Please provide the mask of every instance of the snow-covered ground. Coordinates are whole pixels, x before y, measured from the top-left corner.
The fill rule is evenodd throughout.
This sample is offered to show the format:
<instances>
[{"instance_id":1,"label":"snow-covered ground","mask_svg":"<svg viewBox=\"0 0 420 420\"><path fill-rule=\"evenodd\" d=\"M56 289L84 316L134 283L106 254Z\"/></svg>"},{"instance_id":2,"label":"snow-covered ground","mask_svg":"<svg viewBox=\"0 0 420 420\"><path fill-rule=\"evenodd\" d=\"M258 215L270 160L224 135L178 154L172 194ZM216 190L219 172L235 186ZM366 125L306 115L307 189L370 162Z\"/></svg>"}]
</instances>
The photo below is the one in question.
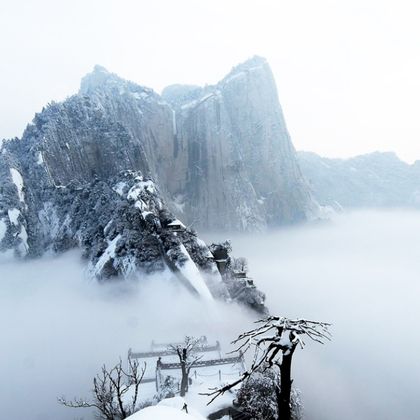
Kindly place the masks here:
<instances>
[{"instance_id":1,"label":"snow-covered ground","mask_svg":"<svg viewBox=\"0 0 420 420\"><path fill-rule=\"evenodd\" d=\"M215 400L212 404L208 405L210 397L202 394L208 393L210 388L216 388L236 379L244 372L245 366L244 361L234 361L231 363L222 363L221 359L231 356L226 354L220 346L217 346L213 343L205 341L206 351L197 350L194 357L198 357L200 362L208 361L212 361L212 364L207 366L196 366L191 368L190 377L191 382L188 393L185 397L185 401L188 406L206 416L223 408L231 406L236 392L228 392L221 397ZM164 382L166 377L170 376L179 387L182 376L181 370L169 367L165 368L165 364L179 363L179 358L177 354L156 354L152 356L151 352L157 352L168 351L169 344L157 344L152 341L151 349L145 348L146 354L142 359L141 354L135 351L131 351L132 357L142 362L146 362L144 379L155 379L158 359L160 363L159 375L160 379L160 384ZM141 404L150 401L156 401L158 398L156 386L156 382L141 383L139 400ZM134 391L133 387L124 395L124 399L127 403L131 402Z\"/></svg>"},{"instance_id":2,"label":"snow-covered ground","mask_svg":"<svg viewBox=\"0 0 420 420\"><path fill-rule=\"evenodd\" d=\"M201 394L209 393L209 388L217 387L233 379L232 377L226 378L226 376L222 378L222 382L219 381L217 371L215 376L209 375L209 377L202 376L195 380L193 374L192 379L192 383L187 394L184 398L178 397L166 399L163 400L157 405L162 406L171 405L171 402L176 401L177 411L180 411L180 415L185 415L180 410L186 402L189 413L199 413L200 417L198 418L207 418L208 415L224 408L232 406L233 399L235 398L235 391L228 392L216 399L215 401L208 405L210 397ZM138 417L142 419L155 420L155 419L152 415L156 412L148 407L140 411L146 413L144 417ZM142 396L149 391L151 396L154 392L150 384L141 385L140 391ZM162 415L169 415L164 420L173 420L169 413L165 413L163 409ZM134 414L133 418L138 419ZM181 400L183 404L178 404Z\"/></svg>"},{"instance_id":3,"label":"snow-covered ground","mask_svg":"<svg viewBox=\"0 0 420 420\"><path fill-rule=\"evenodd\" d=\"M205 417L192 407L188 407L188 402L187 405L188 414L183 408L186 402L183 398L179 397L162 400L158 405L154 406L148 407L134 414L127 419L132 420L205 420Z\"/></svg>"}]
</instances>

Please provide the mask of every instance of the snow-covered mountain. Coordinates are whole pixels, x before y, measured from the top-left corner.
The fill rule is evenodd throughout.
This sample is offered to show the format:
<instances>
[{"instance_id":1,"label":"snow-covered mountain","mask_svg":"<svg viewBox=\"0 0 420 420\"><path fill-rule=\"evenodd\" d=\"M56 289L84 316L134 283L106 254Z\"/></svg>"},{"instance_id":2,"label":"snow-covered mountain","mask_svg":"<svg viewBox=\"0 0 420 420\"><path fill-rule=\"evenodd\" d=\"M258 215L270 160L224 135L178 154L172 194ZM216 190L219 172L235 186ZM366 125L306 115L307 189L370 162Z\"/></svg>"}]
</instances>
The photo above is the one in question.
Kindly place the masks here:
<instances>
[{"instance_id":1,"label":"snow-covered mountain","mask_svg":"<svg viewBox=\"0 0 420 420\"><path fill-rule=\"evenodd\" d=\"M149 89L124 80L98 66L82 80L80 92L61 103L52 103L39 113L24 134L22 141L32 151L31 158L42 162L48 168L50 177L56 185L66 185L71 182L90 182L93 177L101 179L116 175L123 170L139 171L155 181L170 209L188 225L207 230L260 230L267 226L287 224L316 217L318 209L301 174L278 100L275 83L269 66L263 58L255 57L235 68L217 85L203 88L177 85L166 88L161 96Z\"/></svg>"},{"instance_id":2,"label":"snow-covered mountain","mask_svg":"<svg viewBox=\"0 0 420 420\"><path fill-rule=\"evenodd\" d=\"M225 252L223 273L219 268L214 254L195 232L184 225L168 210L155 183L137 171L122 171L115 175L100 178L94 175L90 181L74 180L65 185L56 184L57 178L52 177L51 170L38 150L34 150L22 141L14 140L6 144L2 151L0 162L0 173L2 177L0 223L0 256L36 257L48 253L59 253L74 248L81 248L87 260L89 276L100 280L116 278L140 278L146 274L165 273L174 277L192 293L206 299L219 298L241 302L263 313L265 296L251 283L234 278L235 274L236 260Z\"/></svg>"},{"instance_id":3,"label":"snow-covered mountain","mask_svg":"<svg viewBox=\"0 0 420 420\"><path fill-rule=\"evenodd\" d=\"M232 297L264 312L264 296L245 278L233 280L235 260L226 254L222 272L211 251L187 225L210 230L252 230L300 221L316 216L319 207L312 197L300 171L279 104L274 80L267 62L263 58L256 57L234 68L218 85L203 88L177 85L166 88L161 97L150 89L122 79L99 66L83 78L79 93L60 103L52 103L37 114L20 139L4 141L0 156L0 253L34 257L80 247L88 260L90 275L101 279L120 276L129 277L160 271L175 273L182 283L193 292L208 298L213 296Z\"/></svg>"},{"instance_id":4,"label":"snow-covered mountain","mask_svg":"<svg viewBox=\"0 0 420 420\"><path fill-rule=\"evenodd\" d=\"M378 207L420 207L420 160L411 165L400 160L395 153L389 152L384 153L378 152L362 155L348 159L334 159L324 158L310 152L298 152L299 163L303 173L307 179L317 201L322 205L327 205L337 208Z\"/></svg>"},{"instance_id":5,"label":"snow-covered mountain","mask_svg":"<svg viewBox=\"0 0 420 420\"><path fill-rule=\"evenodd\" d=\"M73 181L66 185L54 184L49 168L43 159L30 160L33 151L20 148L25 144L17 140L7 144L3 150L0 169L2 174L0 225L0 256L40 256L46 253L59 253L74 248L81 248L88 264L87 268L89 276L100 280L116 278L140 278L146 274L165 273L175 278L194 294L206 299L217 298L241 302L261 312L265 311L263 294L252 284L234 279L235 259L226 254L225 259L226 268L223 273L219 270L215 257L206 244L198 238L196 233L182 224L166 207L155 183L138 172L122 171L116 175L101 179L94 177L89 183ZM12 158L10 150L22 157L21 161Z\"/></svg>"}]
</instances>

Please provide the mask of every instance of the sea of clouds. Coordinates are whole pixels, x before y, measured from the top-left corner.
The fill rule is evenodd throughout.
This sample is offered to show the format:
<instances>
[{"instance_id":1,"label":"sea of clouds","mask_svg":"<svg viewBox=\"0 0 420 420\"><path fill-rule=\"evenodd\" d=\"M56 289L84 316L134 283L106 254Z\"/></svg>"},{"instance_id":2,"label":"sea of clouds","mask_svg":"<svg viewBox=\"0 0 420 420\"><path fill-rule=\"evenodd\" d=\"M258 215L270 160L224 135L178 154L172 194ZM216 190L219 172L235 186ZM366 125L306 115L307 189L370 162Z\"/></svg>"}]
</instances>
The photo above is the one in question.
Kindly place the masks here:
<instances>
[{"instance_id":1,"label":"sea of clouds","mask_svg":"<svg viewBox=\"0 0 420 420\"><path fill-rule=\"evenodd\" d=\"M302 391L307 420L401 419L413 420L418 418L418 390L420 386L420 344L418 299L420 294L420 213L400 211L387 212L367 211L336 216L330 223L286 229L264 234L231 235L235 256L247 256L254 281L267 295L267 303L273 314L332 322L333 340L324 346L314 343L295 353L293 371L294 385ZM55 399L59 396L88 396L93 377L103 363L111 365L127 354L128 349L149 349L151 341L177 341L187 334L199 336L206 334L210 341L221 340L226 351L230 350L229 341L251 325L252 319L248 312L236 306L219 303L204 303L192 297L169 276L152 276L137 284L117 282L105 285L86 280L79 252L72 252L59 257L27 262L0 262L0 417L8 420L91 419L91 413L60 407ZM216 239L215 235L209 234L206 239Z\"/></svg>"},{"instance_id":2,"label":"sea of clouds","mask_svg":"<svg viewBox=\"0 0 420 420\"><path fill-rule=\"evenodd\" d=\"M256 282L267 294L267 303L273 314L332 322L333 341L323 346L316 343L308 345L304 350L297 350L294 357L294 385L302 390L307 420L394 420L399 419L414 420L419 418L418 392L420 388L420 305L420 213L405 211L375 211L371 210L339 215L329 223L283 230L268 234L232 236L234 252L248 257L251 270Z\"/></svg>"},{"instance_id":3,"label":"sea of clouds","mask_svg":"<svg viewBox=\"0 0 420 420\"><path fill-rule=\"evenodd\" d=\"M26 262L0 264L0 373L0 418L6 420L93 419L92 412L70 409L58 405L56 398L63 395L70 399L76 396L89 397L93 378L105 362L109 366L115 365L121 357L126 358L128 349L149 351L152 339L161 343L182 341L185 335L199 336L206 335L210 342L221 341L225 351L231 350L229 343L239 331L250 326L253 319L243 308L218 302L203 302L192 296L170 276L150 276L140 283L117 282L112 284L100 284L86 280L79 252L72 252L59 257Z\"/></svg>"}]
</instances>

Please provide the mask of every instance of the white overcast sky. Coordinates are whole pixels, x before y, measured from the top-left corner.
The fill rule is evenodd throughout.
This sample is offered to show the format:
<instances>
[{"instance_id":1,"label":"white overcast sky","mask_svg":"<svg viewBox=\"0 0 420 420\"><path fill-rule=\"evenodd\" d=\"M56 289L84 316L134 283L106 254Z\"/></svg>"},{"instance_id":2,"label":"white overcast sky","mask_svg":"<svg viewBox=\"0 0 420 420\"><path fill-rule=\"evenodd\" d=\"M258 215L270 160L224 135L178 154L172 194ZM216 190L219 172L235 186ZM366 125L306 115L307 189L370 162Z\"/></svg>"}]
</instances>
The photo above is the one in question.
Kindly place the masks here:
<instances>
[{"instance_id":1,"label":"white overcast sky","mask_svg":"<svg viewBox=\"0 0 420 420\"><path fill-rule=\"evenodd\" d=\"M0 138L19 136L36 111L52 100L61 100L77 91L81 77L97 63L124 77L159 91L168 84L177 83L203 84L216 82L236 64L256 54L266 57L271 65L276 79L281 102L295 147L300 150L310 150L326 156L345 157L377 150L393 150L402 158L410 162L420 157L420 2L415 0L109 0L0 0Z\"/></svg>"}]
</instances>

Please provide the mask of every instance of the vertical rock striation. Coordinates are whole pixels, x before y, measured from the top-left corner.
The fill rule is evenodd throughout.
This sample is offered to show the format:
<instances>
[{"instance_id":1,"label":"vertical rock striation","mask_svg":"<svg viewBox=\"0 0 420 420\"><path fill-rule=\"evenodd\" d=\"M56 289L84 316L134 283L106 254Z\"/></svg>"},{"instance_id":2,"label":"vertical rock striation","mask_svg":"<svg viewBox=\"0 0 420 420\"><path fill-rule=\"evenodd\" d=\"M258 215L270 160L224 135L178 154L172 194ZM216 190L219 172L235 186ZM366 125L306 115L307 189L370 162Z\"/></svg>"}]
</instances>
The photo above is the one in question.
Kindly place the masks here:
<instances>
[{"instance_id":1,"label":"vertical rock striation","mask_svg":"<svg viewBox=\"0 0 420 420\"><path fill-rule=\"evenodd\" d=\"M192 230L184 226L177 218L197 228L211 230L253 230L301 221L313 217L318 209L309 192L300 172L278 100L274 79L266 60L256 57L234 68L218 85L203 87L174 85L166 88L161 97L150 89L122 79L98 66L82 80L80 91L61 103L52 103L35 116L21 138L4 142L0 156L0 253L34 257L80 247L88 260L91 274L96 278L125 277L165 270L175 274L186 287L202 296L229 296L230 290L255 307L263 308L263 297L250 282L223 283L209 249ZM247 289L244 295L242 289L236 290L240 283Z\"/></svg>"},{"instance_id":2,"label":"vertical rock striation","mask_svg":"<svg viewBox=\"0 0 420 420\"><path fill-rule=\"evenodd\" d=\"M298 222L316 216L319 207L313 200L302 176L296 158L296 154L290 139L279 102L273 76L267 62L263 58L256 57L236 67L217 85L203 88L175 85L165 89L161 95L174 108L176 125L174 159L176 163L175 175L165 183L174 199L182 209L186 219L205 229L223 229L250 230Z\"/></svg>"}]
</instances>

